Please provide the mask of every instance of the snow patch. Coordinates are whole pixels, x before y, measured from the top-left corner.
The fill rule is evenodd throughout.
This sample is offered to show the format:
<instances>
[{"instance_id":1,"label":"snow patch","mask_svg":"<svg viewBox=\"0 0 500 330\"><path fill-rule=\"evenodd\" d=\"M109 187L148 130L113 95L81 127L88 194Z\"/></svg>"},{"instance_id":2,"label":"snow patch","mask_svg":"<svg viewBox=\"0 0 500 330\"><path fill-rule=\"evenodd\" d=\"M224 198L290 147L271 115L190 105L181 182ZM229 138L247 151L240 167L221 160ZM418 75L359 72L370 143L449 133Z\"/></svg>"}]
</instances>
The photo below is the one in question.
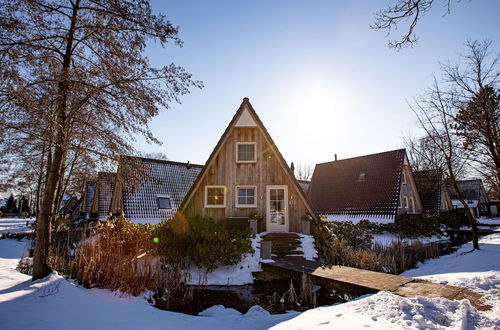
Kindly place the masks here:
<instances>
[{"instance_id":1,"label":"snow patch","mask_svg":"<svg viewBox=\"0 0 500 330\"><path fill-rule=\"evenodd\" d=\"M257 234L255 237L250 239L254 254L246 254L238 264L229 266L220 266L213 271L208 273L204 270L193 266L190 270L190 274L188 284L193 285L241 285L250 284L254 282L253 272L257 272L262 271L260 264L260 249L261 235Z\"/></svg>"},{"instance_id":2,"label":"snow patch","mask_svg":"<svg viewBox=\"0 0 500 330\"><path fill-rule=\"evenodd\" d=\"M303 256L306 260L310 260L315 261L318 257L317 251L315 247L315 238L311 235L299 234L301 243L301 247L298 249L303 252Z\"/></svg>"}]
</instances>

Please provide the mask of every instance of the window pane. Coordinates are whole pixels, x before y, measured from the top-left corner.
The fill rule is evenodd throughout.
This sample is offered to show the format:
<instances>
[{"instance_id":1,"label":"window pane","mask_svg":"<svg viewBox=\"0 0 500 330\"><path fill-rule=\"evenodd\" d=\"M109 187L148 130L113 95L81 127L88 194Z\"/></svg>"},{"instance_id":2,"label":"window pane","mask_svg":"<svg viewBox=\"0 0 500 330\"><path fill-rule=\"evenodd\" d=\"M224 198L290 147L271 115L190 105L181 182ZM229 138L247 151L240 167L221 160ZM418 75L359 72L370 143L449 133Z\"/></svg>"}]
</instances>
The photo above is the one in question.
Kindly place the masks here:
<instances>
[{"instance_id":1,"label":"window pane","mask_svg":"<svg viewBox=\"0 0 500 330\"><path fill-rule=\"evenodd\" d=\"M238 147L238 161L254 161L255 159L255 145L253 144L239 144Z\"/></svg>"},{"instance_id":2,"label":"window pane","mask_svg":"<svg viewBox=\"0 0 500 330\"><path fill-rule=\"evenodd\" d=\"M170 209L171 207L171 203L170 198L158 197L160 198L157 198L158 203L158 207L161 209Z\"/></svg>"},{"instance_id":3,"label":"window pane","mask_svg":"<svg viewBox=\"0 0 500 330\"><path fill-rule=\"evenodd\" d=\"M238 188L238 204L243 205L253 205L255 201L255 188Z\"/></svg>"},{"instance_id":4,"label":"window pane","mask_svg":"<svg viewBox=\"0 0 500 330\"><path fill-rule=\"evenodd\" d=\"M224 205L224 188L207 188L207 204L210 205Z\"/></svg>"}]
</instances>

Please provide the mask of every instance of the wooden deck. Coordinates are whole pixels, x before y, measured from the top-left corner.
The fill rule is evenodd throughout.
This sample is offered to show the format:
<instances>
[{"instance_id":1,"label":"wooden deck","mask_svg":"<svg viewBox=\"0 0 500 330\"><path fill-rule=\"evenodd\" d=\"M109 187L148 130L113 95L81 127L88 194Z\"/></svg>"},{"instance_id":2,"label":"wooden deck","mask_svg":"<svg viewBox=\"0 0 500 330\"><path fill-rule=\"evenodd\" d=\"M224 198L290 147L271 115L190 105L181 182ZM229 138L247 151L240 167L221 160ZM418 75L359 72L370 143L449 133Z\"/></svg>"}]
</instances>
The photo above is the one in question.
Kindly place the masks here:
<instances>
[{"instance_id":1,"label":"wooden deck","mask_svg":"<svg viewBox=\"0 0 500 330\"><path fill-rule=\"evenodd\" d=\"M283 276L289 276L293 278L299 278L304 273L310 275L313 281L319 285L335 287L339 285L344 285L353 286L374 291L387 290L394 290L407 283L414 281L412 278L377 272L342 266L337 266L323 267L320 263L303 259L299 257L287 257L289 258L278 259L273 263L262 263L262 267L265 272L269 272Z\"/></svg>"}]
</instances>

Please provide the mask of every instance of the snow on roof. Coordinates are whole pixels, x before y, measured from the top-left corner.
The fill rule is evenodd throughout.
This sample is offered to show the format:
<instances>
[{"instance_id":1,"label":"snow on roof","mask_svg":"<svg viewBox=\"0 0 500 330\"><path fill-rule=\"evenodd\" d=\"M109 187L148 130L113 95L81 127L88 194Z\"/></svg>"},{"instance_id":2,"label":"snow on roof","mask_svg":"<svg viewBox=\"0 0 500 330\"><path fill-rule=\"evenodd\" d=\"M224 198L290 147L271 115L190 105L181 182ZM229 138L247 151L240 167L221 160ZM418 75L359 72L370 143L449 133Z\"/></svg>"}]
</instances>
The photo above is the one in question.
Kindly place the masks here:
<instances>
[{"instance_id":1,"label":"snow on roof","mask_svg":"<svg viewBox=\"0 0 500 330\"><path fill-rule=\"evenodd\" d=\"M322 214L321 216L323 220L328 221L332 221L345 222L350 221L356 224L363 220L367 220L371 222L384 224L391 223L395 221L395 214L388 215L380 214Z\"/></svg>"},{"instance_id":2,"label":"snow on roof","mask_svg":"<svg viewBox=\"0 0 500 330\"><path fill-rule=\"evenodd\" d=\"M169 219L174 215L202 168L203 166L186 163L134 157L123 157L121 166L122 170L121 172L123 179L123 209L126 217L131 221L145 223L157 223L164 219ZM169 198L171 208L165 209L159 209L158 197ZM142 167L146 169L138 174L133 167L125 166L123 164ZM127 168L131 168L130 172Z\"/></svg>"}]
</instances>

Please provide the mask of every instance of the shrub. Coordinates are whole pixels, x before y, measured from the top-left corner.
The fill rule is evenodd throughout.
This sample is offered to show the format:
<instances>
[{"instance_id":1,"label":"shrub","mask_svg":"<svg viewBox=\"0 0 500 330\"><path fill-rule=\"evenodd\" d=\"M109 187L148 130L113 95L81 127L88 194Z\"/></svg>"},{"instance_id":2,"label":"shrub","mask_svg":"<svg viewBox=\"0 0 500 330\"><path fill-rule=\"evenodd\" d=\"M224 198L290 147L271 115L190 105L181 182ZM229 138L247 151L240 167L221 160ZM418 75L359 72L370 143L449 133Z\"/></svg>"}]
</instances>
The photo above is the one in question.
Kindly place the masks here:
<instances>
[{"instance_id":1,"label":"shrub","mask_svg":"<svg viewBox=\"0 0 500 330\"><path fill-rule=\"evenodd\" d=\"M447 227L454 229L458 229L463 226L469 226L469 220L467 216L466 211L463 209L454 209L447 212L442 213L438 218L439 223L444 225Z\"/></svg>"},{"instance_id":2,"label":"shrub","mask_svg":"<svg viewBox=\"0 0 500 330\"><path fill-rule=\"evenodd\" d=\"M179 214L173 219L161 223L154 229L154 235L158 238L160 254L166 258L167 262L186 258L198 267L211 271L221 265L232 265L238 263L242 258L245 253L253 253L250 240L251 234L250 229L243 230L228 230L221 224L217 224L211 219L196 217L188 219Z\"/></svg>"},{"instance_id":3,"label":"shrub","mask_svg":"<svg viewBox=\"0 0 500 330\"><path fill-rule=\"evenodd\" d=\"M439 223L436 218L425 218L421 215L403 215L394 222L387 225L387 230L392 233L397 235L402 238L416 238L422 236L426 236L430 237L436 234L440 234L440 228Z\"/></svg>"},{"instance_id":4,"label":"shrub","mask_svg":"<svg viewBox=\"0 0 500 330\"><path fill-rule=\"evenodd\" d=\"M347 245L353 248L367 248L371 245L373 237L370 232L370 231L366 229L367 225L364 221L361 225L357 224L353 224L350 220L345 222L327 222L326 225L330 231L332 237L339 241L345 241Z\"/></svg>"}]
</instances>

